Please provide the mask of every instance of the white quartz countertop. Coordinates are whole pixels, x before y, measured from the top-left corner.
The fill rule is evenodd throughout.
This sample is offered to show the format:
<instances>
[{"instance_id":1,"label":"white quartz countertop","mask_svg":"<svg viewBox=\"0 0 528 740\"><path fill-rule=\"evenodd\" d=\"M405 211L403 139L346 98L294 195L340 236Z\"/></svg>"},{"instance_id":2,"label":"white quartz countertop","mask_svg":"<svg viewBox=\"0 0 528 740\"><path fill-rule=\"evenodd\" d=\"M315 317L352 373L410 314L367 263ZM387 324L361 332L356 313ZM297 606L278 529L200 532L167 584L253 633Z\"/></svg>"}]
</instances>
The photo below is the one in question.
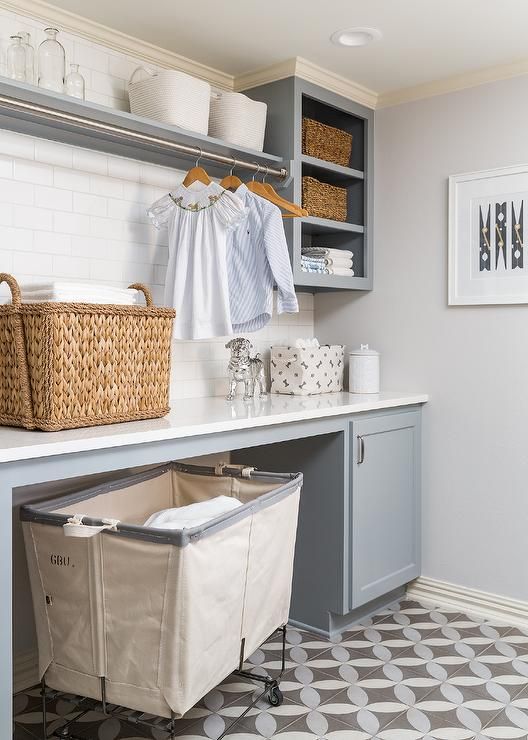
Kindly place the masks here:
<instances>
[{"instance_id":1,"label":"white quartz countertop","mask_svg":"<svg viewBox=\"0 0 528 740\"><path fill-rule=\"evenodd\" d=\"M429 397L424 394L393 393L367 394L363 395L342 392L309 397L278 395L274 394L265 399L256 399L247 404L240 398L228 403L223 397L195 398L172 401L172 411L164 418L55 432L30 431L11 427L0 426L0 463L108 448L226 432L245 429L345 415L374 410L426 403Z\"/></svg>"}]
</instances>

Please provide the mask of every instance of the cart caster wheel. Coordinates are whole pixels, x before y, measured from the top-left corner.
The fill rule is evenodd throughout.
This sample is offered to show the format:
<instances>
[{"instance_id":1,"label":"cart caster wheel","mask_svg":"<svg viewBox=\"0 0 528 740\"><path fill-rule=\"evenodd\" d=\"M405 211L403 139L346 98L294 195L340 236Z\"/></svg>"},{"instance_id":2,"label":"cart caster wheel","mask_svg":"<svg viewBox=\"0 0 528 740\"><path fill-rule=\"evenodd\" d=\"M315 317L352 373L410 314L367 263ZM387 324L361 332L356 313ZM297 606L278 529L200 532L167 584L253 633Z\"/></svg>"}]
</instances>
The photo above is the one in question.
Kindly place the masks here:
<instances>
[{"instance_id":1,"label":"cart caster wheel","mask_svg":"<svg viewBox=\"0 0 528 740\"><path fill-rule=\"evenodd\" d=\"M280 706L283 702L283 695L281 691L278 686L274 686L269 689L267 697L268 701L270 705L275 707Z\"/></svg>"}]
</instances>

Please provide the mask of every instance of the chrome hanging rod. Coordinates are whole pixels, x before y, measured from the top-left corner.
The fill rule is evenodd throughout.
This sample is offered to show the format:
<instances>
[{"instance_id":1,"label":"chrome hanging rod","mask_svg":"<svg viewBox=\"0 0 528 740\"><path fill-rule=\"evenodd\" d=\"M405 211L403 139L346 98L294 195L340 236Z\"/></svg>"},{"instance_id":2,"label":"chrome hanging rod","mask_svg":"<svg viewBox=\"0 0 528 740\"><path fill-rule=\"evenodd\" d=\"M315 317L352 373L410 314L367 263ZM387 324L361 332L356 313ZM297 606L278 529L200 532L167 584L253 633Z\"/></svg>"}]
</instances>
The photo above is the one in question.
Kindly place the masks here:
<instances>
[{"instance_id":1,"label":"chrome hanging rod","mask_svg":"<svg viewBox=\"0 0 528 740\"><path fill-rule=\"evenodd\" d=\"M141 133L118 126L97 121L85 117L56 110L48 107L26 102L6 96L0 95L0 107L15 111L28 113L47 120L73 124L80 128L94 131L103 132L112 136L130 141L138 141L174 151L186 156L209 160L221 164L226 164L233 168L249 170L256 173L261 172L270 177L274 177L284 180L288 175L286 168L274 168L254 162L247 161L208 151L197 146L182 144L164 138Z\"/></svg>"}]
</instances>

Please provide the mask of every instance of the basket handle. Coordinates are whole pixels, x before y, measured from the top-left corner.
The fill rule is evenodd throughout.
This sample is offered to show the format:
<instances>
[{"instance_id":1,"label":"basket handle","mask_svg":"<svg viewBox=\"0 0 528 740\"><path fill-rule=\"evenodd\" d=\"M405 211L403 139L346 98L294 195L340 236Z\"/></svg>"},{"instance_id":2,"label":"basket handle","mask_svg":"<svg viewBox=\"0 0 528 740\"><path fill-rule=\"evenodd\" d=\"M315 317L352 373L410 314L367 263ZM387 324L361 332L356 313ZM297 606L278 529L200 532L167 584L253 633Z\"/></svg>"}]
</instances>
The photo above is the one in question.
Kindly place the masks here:
<instances>
[{"instance_id":1,"label":"basket handle","mask_svg":"<svg viewBox=\"0 0 528 740\"><path fill-rule=\"evenodd\" d=\"M18 310L15 313L15 331L14 335L15 351L19 374L20 389L24 410L25 421L24 426L31 429L35 427L34 420L33 399L32 401L30 374L26 346L24 327L21 312ZM12 275L5 273L0 273L0 284L6 282L11 290L12 298L12 305L18 309L22 306L21 305L21 293L20 288L16 280Z\"/></svg>"},{"instance_id":2,"label":"basket handle","mask_svg":"<svg viewBox=\"0 0 528 740\"><path fill-rule=\"evenodd\" d=\"M20 288L16 280L12 275L5 273L0 273L0 284L4 282L9 286L11 292L12 298L12 304L18 307L21 303L21 293Z\"/></svg>"},{"instance_id":3,"label":"basket handle","mask_svg":"<svg viewBox=\"0 0 528 740\"><path fill-rule=\"evenodd\" d=\"M147 307L151 307L153 305L153 301L151 292L149 288L143 284L139 283L136 283L129 285L129 289L135 289L142 292L144 295Z\"/></svg>"},{"instance_id":4,"label":"basket handle","mask_svg":"<svg viewBox=\"0 0 528 740\"><path fill-rule=\"evenodd\" d=\"M150 67L144 66L138 66L134 71L131 76L128 85L132 84L136 81L135 79L138 72L144 72L150 77L156 77L156 71Z\"/></svg>"}]
</instances>

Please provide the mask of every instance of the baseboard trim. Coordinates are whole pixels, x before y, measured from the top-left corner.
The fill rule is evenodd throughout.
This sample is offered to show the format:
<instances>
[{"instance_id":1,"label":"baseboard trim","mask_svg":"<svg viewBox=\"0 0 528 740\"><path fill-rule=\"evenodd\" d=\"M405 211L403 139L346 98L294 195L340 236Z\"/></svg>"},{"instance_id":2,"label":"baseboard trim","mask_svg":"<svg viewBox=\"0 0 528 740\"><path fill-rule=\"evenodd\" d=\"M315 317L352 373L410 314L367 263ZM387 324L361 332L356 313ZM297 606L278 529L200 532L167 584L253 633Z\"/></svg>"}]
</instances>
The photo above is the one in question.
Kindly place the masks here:
<instances>
[{"instance_id":1,"label":"baseboard trim","mask_svg":"<svg viewBox=\"0 0 528 740\"><path fill-rule=\"evenodd\" d=\"M501 622L528 630L528 602L518 600L425 577L420 577L408 585L407 594L409 598L427 602L432 602L438 605L457 609L461 611L470 612L481 617Z\"/></svg>"},{"instance_id":2,"label":"baseboard trim","mask_svg":"<svg viewBox=\"0 0 528 740\"><path fill-rule=\"evenodd\" d=\"M14 657L13 674L13 685L15 693L33 686L39 682L38 669L38 655L36 651L29 651Z\"/></svg>"}]
</instances>

